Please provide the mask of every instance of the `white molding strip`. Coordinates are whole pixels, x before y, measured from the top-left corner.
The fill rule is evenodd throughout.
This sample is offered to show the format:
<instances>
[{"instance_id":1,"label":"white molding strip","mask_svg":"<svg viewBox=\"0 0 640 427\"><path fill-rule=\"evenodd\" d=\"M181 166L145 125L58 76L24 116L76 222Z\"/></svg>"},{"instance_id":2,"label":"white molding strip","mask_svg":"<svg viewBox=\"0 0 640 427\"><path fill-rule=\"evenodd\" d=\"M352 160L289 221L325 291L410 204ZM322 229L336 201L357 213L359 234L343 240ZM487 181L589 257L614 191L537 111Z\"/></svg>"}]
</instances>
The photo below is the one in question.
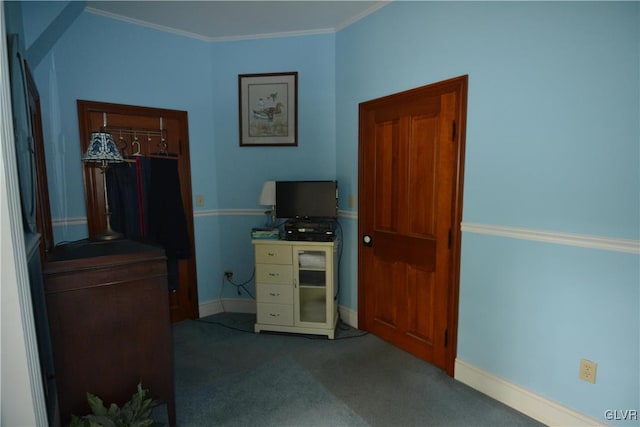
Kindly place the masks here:
<instances>
[{"instance_id":1,"label":"white molding strip","mask_svg":"<svg viewBox=\"0 0 640 427\"><path fill-rule=\"evenodd\" d=\"M224 298L222 299L210 300L199 304L199 314L200 318L224 312L243 313L256 313L256 303L254 299L238 298Z\"/></svg>"},{"instance_id":2,"label":"white molding strip","mask_svg":"<svg viewBox=\"0 0 640 427\"><path fill-rule=\"evenodd\" d=\"M85 217L72 217L70 218L64 218L52 219L52 226L56 227L61 226L69 226L86 225L87 223L87 218Z\"/></svg>"},{"instance_id":3,"label":"white molding strip","mask_svg":"<svg viewBox=\"0 0 640 427\"><path fill-rule=\"evenodd\" d=\"M358 213L357 211L347 210L339 210L338 213L339 218L344 218L353 220L357 220L358 218Z\"/></svg>"},{"instance_id":4,"label":"white molding strip","mask_svg":"<svg viewBox=\"0 0 640 427\"><path fill-rule=\"evenodd\" d=\"M217 209L215 210L204 210L194 211L193 216L195 217L218 216L263 216L265 211L264 209Z\"/></svg>"},{"instance_id":5,"label":"white molding strip","mask_svg":"<svg viewBox=\"0 0 640 427\"><path fill-rule=\"evenodd\" d=\"M356 16L339 24L336 28L321 28L310 30L290 31L232 36L210 37L187 31L177 29L158 24L151 23L147 21L129 17L88 6L84 9L90 13L128 23L182 36L207 42L222 42L239 41L263 39L292 37L316 35L329 34L334 34L374 12L390 3L390 1L380 1Z\"/></svg>"},{"instance_id":6,"label":"white molding strip","mask_svg":"<svg viewBox=\"0 0 640 427\"><path fill-rule=\"evenodd\" d=\"M224 312L243 313L256 313L256 301L252 299L242 298L224 298L220 299L210 300L199 304L199 312L200 318ZM357 328L358 320L357 312L347 307L342 306L338 306L340 317L342 321L352 327Z\"/></svg>"},{"instance_id":7,"label":"white molding strip","mask_svg":"<svg viewBox=\"0 0 640 427\"><path fill-rule=\"evenodd\" d=\"M337 32L349 26L371 14L381 8L389 4L392 0L388 0L384 1L380 1L375 4L359 14L352 18L343 22L336 26L335 31Z\"/></svg>"},{"instance_id":8,"label":"white molding strip","mask_svg":"<svg viewBox=\"0 0 640 427\"><path fill-rule=\"evenodd\" d=\"M636 254L640 254L640 241L628 239L608 238L596 236L528 229L515 227L486 225L462 222L461 227L462 231L471 233L489 235L518 239L551 243L573 246Z\"/></svg>"},{"instance_id":9,"label":"white molding strip","mask_svg":"<svg viewBox=\"0 0 640 427\"><path fill-rule=\"evenodd\" d=\"M515 227L487 225L463 222L461 226L461 231L470 233L496 236L517 239L550 243L634 254L640 255L640 240L609 238L597 236L539 230ZM264 209L216 209L214 210L198 210L193 213L194 218L216 216L264 216ZM87 225L87 217L71 217L67 218L52 219L52 227ZM350 210L339 210L339 218L358 221L358 212Z\"/></svg>"},{"instance_id":10,"label":"white molding strip","mask_svg":"<svg viewBox=\"0 0 640 427\"><path fill-rule=\"evenodd\" d=\"M101 16L137 25L145 27L186 37L196 39L203 41L211 41L210 38L194 33L175 29L161 25L155 24L145 21L113 13L87 6L85 10L90 13Z\"/></svg>"},{"instance_id":11,"label":"white molding strip","mask_svg":"<svg viewBox=\"0 0 640 427\"><path fill-rule=\"evenodd\" d=\"M28 261L33 254L28 253L27 249L33 252L37 239L32 240L30 245L26 243L21 209L15 139L17 135L22 143L27 142L25 134L26 130L19 126L14 130L14 118L12 114L10 72L19 71L14 68L17 64L22 68L22 53L17 63L18 45L19 41L16 36L0 41L0 202L0 221L2 238L0 268L2 272L1 312L0 322L2 323L0 344L2 348L1 363L2 407L4 411L0 423L5 424L17 423L44 426L47 422L47 413L40 362L31 294ZM4 3L0 1L0 33L6 36L4 8ZM6 59L11 57L11 63Z\"/></svg>"},{"instance_id":12,"label":"white molding strip","mask_svg":"<svg viewBox=\"0 0 640 427\"><path fill-rule=\"evenodd\" d=\"M606 426L603 423L528 390L520 386L503 379L466 362L456 358L455 365L455 379L547 425L552 426Z\"/></svg>"},{"instance_id":13,"label":"white molding strip","mask_svg":"<svg viewBox=\"0 0 640 427\"><path fill-rule=\"evenodd\" d=\"M200 210L194 211L194 217L223 216L260 216L264 215L264 209L216 209L214 210ZM339 210L338 214L340 218L345 218L354 220L358 219L357 211Z\"/></svg>"},{"instance_id":14,"label":"white molding strip","mask_svg":"<svg viewBox=\"0 0 640 427\"><path fill-rule=\"evenodd\" d=\"M264 215L264 209L218 209L216 210L196 210L192 213L194 217L221 216L260 216ZM68 218L60 218L52 220L52 226L81 225L87 224L87 217L70 217Z\"/></svg>"},{"instance_id":15,"label":"white molding strip","mask_svg":"<svg viewBox=\"0 0 640 427\"><path fill-rule=\"evenodd\" d=\"M346 324L354 328L358 328L358 312L347 307L339 305L338 308L340 319Z\"/></svg>"},{"instance_id":16,"label":"white molding strip","mask_svg":"<svg viewBox=\"0 0 640 427\"><path fill-rule=\"evenodd\" d=\"M314 35L329 34L335 33L334 28L320 28L320 29L297 31L280 32L244 35L240 36L233 36L215 37L207 38L207 41L212 42L221 42L238 41L251 40L275 38L280 38L304 36Z\"/></svg>"}]
</instances>

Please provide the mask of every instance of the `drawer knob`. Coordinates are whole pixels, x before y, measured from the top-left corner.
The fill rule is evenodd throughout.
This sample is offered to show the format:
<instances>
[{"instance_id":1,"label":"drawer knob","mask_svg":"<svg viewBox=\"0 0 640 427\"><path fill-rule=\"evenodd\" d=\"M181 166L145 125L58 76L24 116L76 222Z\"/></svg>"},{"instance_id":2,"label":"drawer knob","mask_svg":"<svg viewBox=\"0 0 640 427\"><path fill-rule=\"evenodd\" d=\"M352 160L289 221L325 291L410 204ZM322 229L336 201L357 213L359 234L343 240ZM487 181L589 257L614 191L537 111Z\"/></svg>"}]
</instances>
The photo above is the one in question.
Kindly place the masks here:
<instances>
[{"instance_id":1,"label":"drawer knob","mask_svg":"<svg viewBox=\"0 0 640 427\"><path fill-rule=\"evenodd\" d=\"M278 296L281 294L279 293L270 292L269 295L272 296Z\"/></svg>"},{"instance_id":2,"label":"drawer knob","mask_svg":"<svg viewBox=\"0 0 640 427\"><path fill-rule=\"evenodd\" d=\"M277 255L275 253L271 252L269 252L268 255L269 256L273 257L273 256Z\"/></svg>"},{"instance_id":3,"label":"drawer knob","mask_svg":"<svg viewBox=\"0 0 640 427\"><path fill-rule=\"evenodd\" d=\"M278 317L281 315L277 313L270 313L268 314L272 317Z\"/></svg>"},{"instance_id":4,"label":"drawer knob","mask_svg":"<svg viewBox=\"0 0 640 427\"><path fill-rule=\"evenodd\" d=\"M269 276L274 277L280 276L279 275L279 273L269 273Z\"/></svg>"}]
</instances>

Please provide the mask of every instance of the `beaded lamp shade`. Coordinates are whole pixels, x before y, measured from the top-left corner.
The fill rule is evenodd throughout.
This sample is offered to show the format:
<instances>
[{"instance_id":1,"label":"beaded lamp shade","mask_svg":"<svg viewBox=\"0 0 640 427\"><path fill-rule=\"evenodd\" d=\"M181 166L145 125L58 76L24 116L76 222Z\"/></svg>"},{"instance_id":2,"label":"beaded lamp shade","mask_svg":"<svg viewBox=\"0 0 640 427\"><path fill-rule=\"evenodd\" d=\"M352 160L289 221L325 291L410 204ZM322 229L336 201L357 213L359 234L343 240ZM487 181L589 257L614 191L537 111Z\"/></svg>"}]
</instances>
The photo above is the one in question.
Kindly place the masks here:
<instances>
[{"instance_id":1,"label":"beaded lamp shade","mask_svg":"<svg viewBox=\"0 0 640 427\"><path fill-rule=\"evenodd\" d=\"M125 161L121 155L111 134L104 132L92 132L88 147L82 160L86 162L118 163Z\"/></svg>"},{"instance_id":2,"label":"beaded lamp shade","mask_svg":"<svg viewBox=\"0 0 640 427\"><path fill-rule=\"evenodd\" d=\"M92 132L89 144L82 161L87 162L94 162L98 163L103 175L103 189L105 201L105 210L106 230L92 238L99 241L120 239L124 236L120 233L115 231L111 228L109 203L107 189L107 178L106 171L111 163L118 163L125 162L117 147L112 135L106 132Z\"/></svg>"}]
</instances>

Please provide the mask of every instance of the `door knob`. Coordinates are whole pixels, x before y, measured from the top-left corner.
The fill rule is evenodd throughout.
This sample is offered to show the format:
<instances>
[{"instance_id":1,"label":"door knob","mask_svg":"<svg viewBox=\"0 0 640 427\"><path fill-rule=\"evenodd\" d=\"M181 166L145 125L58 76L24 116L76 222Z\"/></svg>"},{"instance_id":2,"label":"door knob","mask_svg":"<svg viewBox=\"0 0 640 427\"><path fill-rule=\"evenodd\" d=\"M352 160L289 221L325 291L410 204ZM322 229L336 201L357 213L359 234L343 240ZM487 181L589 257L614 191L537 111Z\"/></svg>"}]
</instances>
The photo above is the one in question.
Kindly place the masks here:
<instances>
[{"instance_id":1,"label":"door knob","mask_svg":"<svg viewBox=\"0 0 640 427\"><path fill-rule=\"evenodd\" d=\"M364 245L367 246L371 247L373 244L373 240L371 236L369 235L364 235L362 239Z\"/></svg>"}]
</instances>

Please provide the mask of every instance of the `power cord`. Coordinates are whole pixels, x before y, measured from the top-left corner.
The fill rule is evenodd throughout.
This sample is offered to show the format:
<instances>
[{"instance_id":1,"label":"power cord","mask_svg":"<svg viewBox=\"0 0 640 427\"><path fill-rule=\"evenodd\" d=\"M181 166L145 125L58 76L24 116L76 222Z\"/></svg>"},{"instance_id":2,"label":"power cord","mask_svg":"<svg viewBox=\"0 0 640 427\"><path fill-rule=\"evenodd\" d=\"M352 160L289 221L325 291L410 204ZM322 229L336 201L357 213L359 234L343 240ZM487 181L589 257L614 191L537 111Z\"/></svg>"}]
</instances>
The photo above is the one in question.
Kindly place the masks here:
<instances>
[{"instance_id":1,"label":"power cord","mask_svg":"<svg viewBox=\"0 0 640 427\"><path fill-rule=\"evenodd\" d=\"M221 326L225 328L237 331L247 333L254 334L256 333L252 330L248 330L235 327L219 322L216 322L199 319L194 319L200 323L204 323L214 325Z\"/></svg>"},{"instance_id":2,"label":"power cord","mask_svg":"<svg viewBox=\"0 0 640 427\"><path fill-rule=\"evenodd\" d=\"M286 334L286 336L311 340L325 340L325 336L317 336L301 334L289 333L285 333L270 331L262 331L261 333L267 334L280 335ZM255 332L250 330L242 329L219 322L209 321L201 319L194 319L199 322L223 327L229 329L237 331L246 333L255 334ZM326 339L328 341L335 341L348 339L359 338L363 337L369 334L369 332L364 331L359 334L341 337L336 337L332 340ZM339 329L345 331L352 328L341 321L338 322L343 325L342 327L338 326Z\"/></svg>"},{"instance_id":3,"label":"power cord","mask_svg":"<svg viewBox=\"0 0 640 427\"><path fill-rule=\"evenodd\" d=\"M251 293L246 287L245 285L249 284L254 278L255 274L255 266L250 278L242 283L236 283L224 274L223 273L222 280L219 295L219 299L223 312L227 312L224 306L222 297L224 288L225 282L227 282L235 287L238 295L241 295L241 289L248 294L251 298L255 300L255 297Z\"/></svg>"}]
</instances>

